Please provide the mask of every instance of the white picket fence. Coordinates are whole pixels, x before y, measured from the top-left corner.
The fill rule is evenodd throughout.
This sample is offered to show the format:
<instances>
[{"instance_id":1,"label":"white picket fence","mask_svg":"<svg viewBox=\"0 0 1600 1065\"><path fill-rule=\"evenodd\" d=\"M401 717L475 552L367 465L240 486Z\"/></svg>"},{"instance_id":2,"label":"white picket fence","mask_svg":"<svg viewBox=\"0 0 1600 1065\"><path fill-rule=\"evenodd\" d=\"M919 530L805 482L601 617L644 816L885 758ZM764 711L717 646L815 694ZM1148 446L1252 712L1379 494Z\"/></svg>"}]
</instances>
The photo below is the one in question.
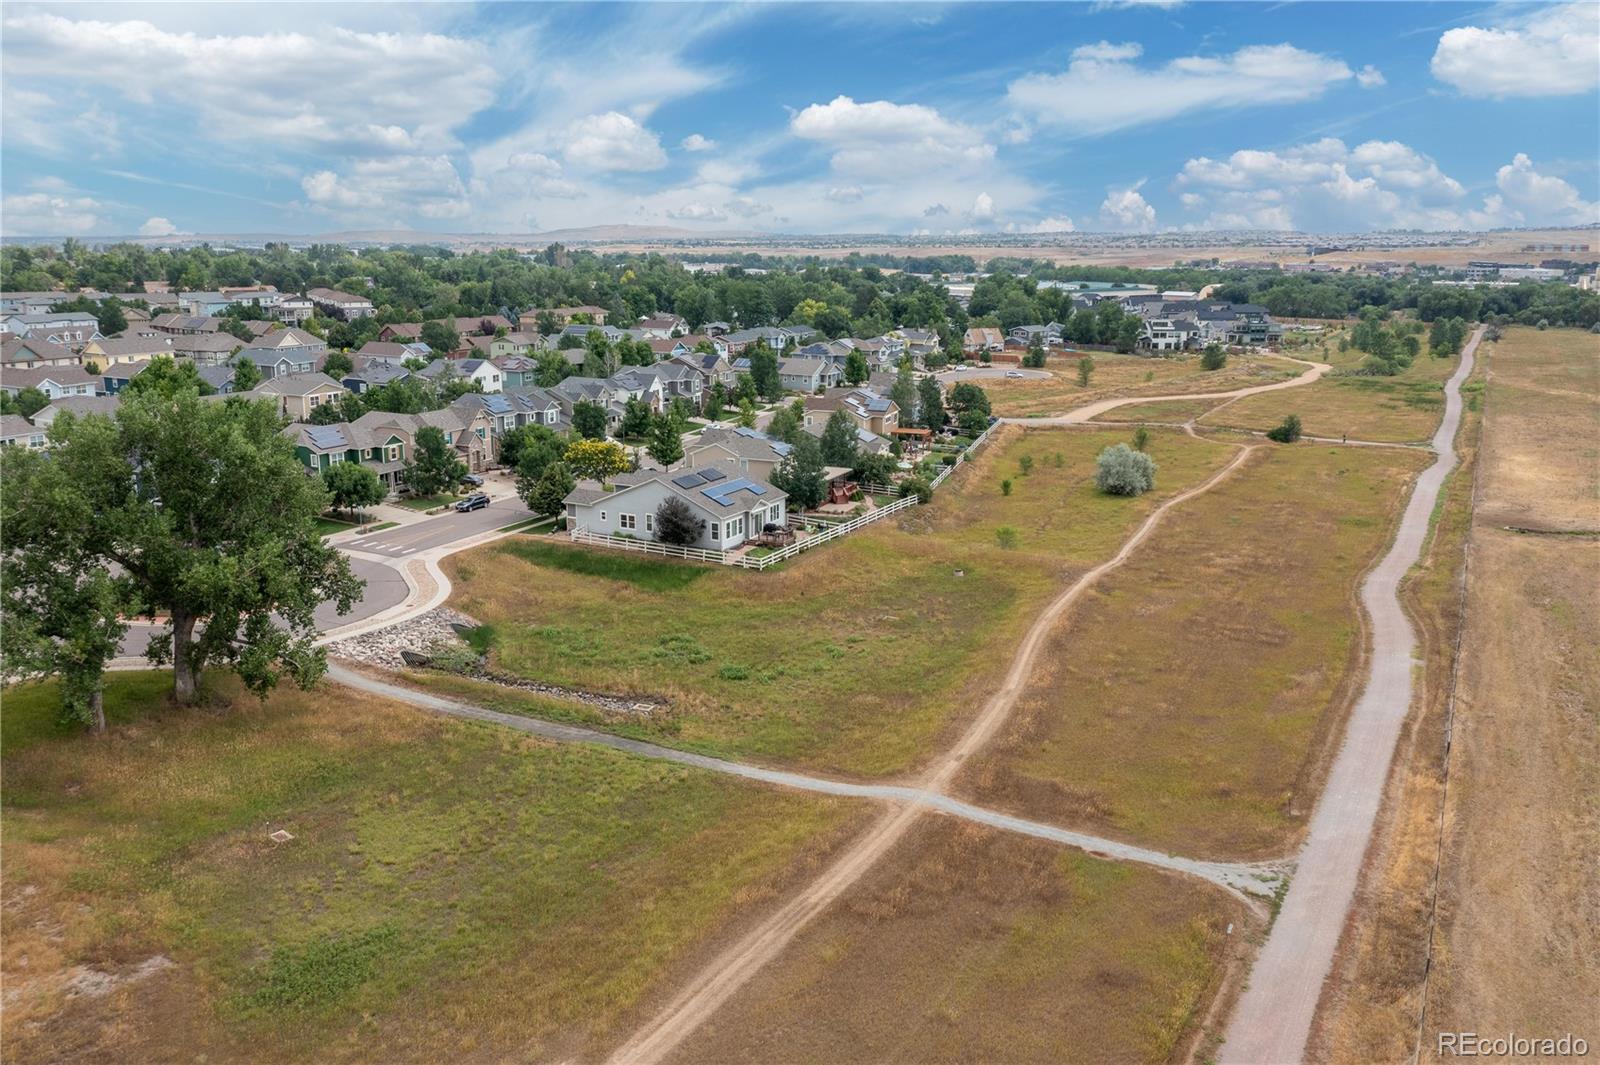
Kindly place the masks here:
<instances>
[{"instance_id":1,"label":"white picket fence","mask_svg":"<svg viewBox=\"0 0 1600 1065\"><path fill-rule=\"evenodd\" d=\"M824 529L760 557L717 550L672 545L656 541L601 534L579 527L569 530L571 542L695 561L710 562L763 570L822 544L846 535L888 516L918 505L920 499L914 494L900 498L885 506L875 508L847 521L829 525ZM956 464L945 467L930 483L936 489L972 454L985 443L1001 423L997 422L972 442L961 454ZM894 491L890 486L863 486L871 490ZM797 517L791 513L789 517L792 523Z\"/></svg>"}]
</instances>

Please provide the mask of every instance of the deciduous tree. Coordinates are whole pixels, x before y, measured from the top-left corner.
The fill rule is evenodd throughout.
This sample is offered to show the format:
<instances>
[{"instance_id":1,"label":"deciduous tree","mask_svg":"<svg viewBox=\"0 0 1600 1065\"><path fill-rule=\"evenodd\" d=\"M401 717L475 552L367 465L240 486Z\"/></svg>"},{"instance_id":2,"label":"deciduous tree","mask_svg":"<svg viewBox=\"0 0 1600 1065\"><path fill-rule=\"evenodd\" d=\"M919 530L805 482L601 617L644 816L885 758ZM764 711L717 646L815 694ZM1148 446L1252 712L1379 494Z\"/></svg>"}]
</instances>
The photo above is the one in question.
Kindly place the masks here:
<instances>
[{"instance_id":1,"label":"deciduous tree","mask_svg":"<svg viewBox=\"0 0 1600 1065\"><path fill-rule=\"evenodd\" d=\"M627 454L621 446L613 442L589 439L580 439L569 444L562 459L575 477L603 482L629 468Z\"/></svg>"},{"instance_id":2,"label":"deciduous tree","mask_svg":"<svg viewBox=\"0 0 1600 1065\"><path fill-rule=\"evenodd\" d=\"M459 484L468 471L465 465L455 453L441 430L434 426L425 426L416 433L413 461L402 473L402 479L412 492L421 496L432 496Z\"/></svg>"}]
</instances>

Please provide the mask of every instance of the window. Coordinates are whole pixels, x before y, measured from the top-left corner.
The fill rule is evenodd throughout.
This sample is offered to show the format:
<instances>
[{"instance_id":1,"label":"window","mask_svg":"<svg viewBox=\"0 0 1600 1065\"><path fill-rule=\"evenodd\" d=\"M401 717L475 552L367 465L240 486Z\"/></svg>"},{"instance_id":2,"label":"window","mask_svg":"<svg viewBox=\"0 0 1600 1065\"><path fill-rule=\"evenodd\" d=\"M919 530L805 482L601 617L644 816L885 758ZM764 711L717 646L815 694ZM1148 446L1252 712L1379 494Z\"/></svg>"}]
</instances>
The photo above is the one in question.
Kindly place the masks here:
<instances>
[{"instance_id":1,"label":"window","mask_svg":"<svg viewBox=\"0 0 1600 1065\"><path fill-rule=\"evenodd\" d=\"M653 532L653 514L647 512L645 515L645 530L648 532Z\"/></svg>"},{"instance_id":2,"label":"window","mask_svg":"<svg viewBox=\"0 0 1600 1065\"><path fill-rule=\"evenodd\" d=\"M600 510L600 519L603 524L607 519L607 512L604 510Z\"/></svg>"},{"instance_id":3,"label":"window","mask_svg":"<svg viewBox=\"0 0 1600 1065\"><path fill-rule=\"evenodd\" d=\"M333 453L328 456L329 465L339 464L345 461L345 457L343 453Z\"/></svg>"},{"instance_id":4,"label":"window","mask_svg":"<svg viewBox=\"0 0 1600 1065\"><path fill-rule=\"evenodd\" d=\"M629 513L624 513L619 515L619 527L626 530L632 530L637 529L636 516Z\"/></svg>"},{"instance_id":5,"label":"window","mask_svg":"<svg viewBox=\"0 0 1600 1065\"><path fill-rule=\"evenodd\" d=\"M712 541L720 541L721 539L719 522L711 522L709 528L710 537Z\"/></svg>"},{"instance_id":6,"label":"window","mask_svg":"<svg viewBox=\"0 0 1600 1065\"><path fill-rule=\"evenodd\" d=\"M390 445L387 449L387 457L389 461L399 461L401 457L401 445Z\"/></svg>"}]
</instances>

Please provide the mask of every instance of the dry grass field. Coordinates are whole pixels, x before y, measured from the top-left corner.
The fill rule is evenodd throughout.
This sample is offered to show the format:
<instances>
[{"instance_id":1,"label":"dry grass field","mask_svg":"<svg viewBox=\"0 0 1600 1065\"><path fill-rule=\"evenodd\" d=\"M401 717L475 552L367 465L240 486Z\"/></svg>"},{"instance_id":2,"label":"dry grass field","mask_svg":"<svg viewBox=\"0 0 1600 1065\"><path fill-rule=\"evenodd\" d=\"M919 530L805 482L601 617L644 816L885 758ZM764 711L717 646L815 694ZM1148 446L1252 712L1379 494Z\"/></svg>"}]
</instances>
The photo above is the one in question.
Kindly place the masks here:
<instances>
[{"instance_id":1,"label":"dry grass field","mask_svg":"<svg viewBox=\"0 0 1600 1065\"><path fill-rule=\"evenodd\" d=\"M1052 358L1047 364L1051 379L1001 379L983 382L995 415L1006 417L1030 417L1060 414L1099 399L1124 396L1216 393L1296 377L1306 368L1293 362L1269 356L1233 356L1221 371L1201 371L1198 356L1171 359L1094 352L1095 368L1087 388L1077 384L1077 355Z\"/></svg>"},{"instance_id":2,"label":"dry grass field","mask_svg":"<svg viewBox=\"0 0 1600 1065\"><path fill-rule=\"evenodd\" d=\"M1111 555L1155 505L1208 475L1230 457L1227 448L1177 433L1158 433L1151 447L1162 465L1157 490L1137 499L1105 497L1091 487L1095 454L1108 443L1128 439L1127 430L1010 429L946 486L930 508L913 508L903 522L885 521L767 572L669 562L560 545L545 538L517 538L468 552L445 563L456 584L452 605L491 626L494 665L505 671L574 687L666 696L672 710L648 720L614 720L575 702L566 716L634 735L710 753L767 759L836 773L875 776L905 772L937 748L937 739L980 705L1009 664L1013 647L1046 599L1076 574ZM510 691L473 683L472 694L503 709L549 715L552 707ZM460 690L464 682L416 674L417 681ZM1016 530L1015 547L1001 547L1001 528ZM1030 475L1019 473L1024 454L1035 458ZM1013 479L1012 495L1003 496L1000 481Z\"/></svg>"},{"instance_id":3,"label":"dry grass field","mask_svg":"<svg viewBox=\"0 0 1600 1065\"><path fill-rule=\"evenodd\" d=\"M1181 423L1197 419L1224 401L1213 399L1202 399L1130 404L1113 408L1098 415L1092 420L1096 423Z\"/></svg>"},{"instance_id":4,"label":"dry grass field","mask_svg":"<svg viewBox=\"0 0 1600 1065\"><path fill-rule=\"evenodd\" d=\"M1287 414L1299 414L1306 435L1387 442L1422 442L1430 438L1444 414L1443 382L1454 372L1457 358L1435 359L1423 353L1404 372L1393 377L1326 377L1305 387L1245 397L1223 404L1200 418L1201 426L1266 430L1280 423ZM1333 359L1334 366L1356 362L1346 353Z\"/></svg>"},{"instance_id":5,"label":"dry grass field","mask_svg":"<svg viewBox=\"0 0 1600 1065\"><path fill-rule=\"evenodd\" d=\"M1319 786L1332 734L1349 699L1349 681L1362 647L1354 589L1388 539L1403 496L1426 456L1403 450L1263 445L1230 479L1172 512L1129 562L1100 582L1051 637L1044 659L999 740L966 769L956 789L973 801L1191 855L1226 858L1260 858L1284 854L1298 836Z\"/></svg>"},{"instance_id":6,"label":"dry grass field","mask_svg":"<svg viewBox=\"0 0 1600 1065\"><path fill-rule=\"evenodd\" d=\"M767 789L595 748L553 746L516 732L437 718L345 691L281 692L262 704L219 681L219 706L183 712L164 709L165 675L117 674L109 684L111 732L102 738L57 733L50 688L11 688L4 696L4 801L3 966L5 994L0 1054L8 1063L233 1061L284 1062L555 1059L615 1040L635 1004L770 899L808 877L868 811L861 806ZM281 827L295 838L276 844L267 835Z\"/></svg>"},{"instance_id":7,"label":"dry grass field","mask_svg":"<svg viewBox=\"0 0 1600 1065\"><path fill-rule=\"evenodd\" d=\"M1243 939L1248 918L1241 906L1202 885L1145 869L1105 862L1033 840L1007 836L948 819L927 816L871 874L798 936L781 959L762 972L669 1059L675 1065L739 1062L833 1065L965 1062L1134 1063L1179 1060L1215 989L1224 955Z\"/></svg>"}]
</instances>

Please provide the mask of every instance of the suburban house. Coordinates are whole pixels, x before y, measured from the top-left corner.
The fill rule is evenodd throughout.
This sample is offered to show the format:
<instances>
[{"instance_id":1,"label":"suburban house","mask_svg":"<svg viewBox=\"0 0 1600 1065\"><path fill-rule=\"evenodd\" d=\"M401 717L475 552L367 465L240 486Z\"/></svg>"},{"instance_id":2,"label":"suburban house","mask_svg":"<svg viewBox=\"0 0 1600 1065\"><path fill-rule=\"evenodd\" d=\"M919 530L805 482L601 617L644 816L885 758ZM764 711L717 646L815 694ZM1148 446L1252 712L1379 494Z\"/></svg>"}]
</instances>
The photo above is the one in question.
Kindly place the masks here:
<instances>
[{"instance_id":1,"label":"suburban house","mask_svg":"<svg viewBox=\"0 0 1600 1065\"><path fill-rule=\"evenodd\" d=\"M185 292L179 294L177 301L180 310L191 316L202 317L221 315L230 306L244 301L227 293L219 291L208 291L204 292Z\"/></svg>"},{"instance_id":2,"label":"suburban house","mask_svg":"<svg viewBox=\"0 0 1600 1065\"><path fill-rule=\"evenodd\" d=\"M269 312L276 320L292 325L300 325L313 316L316 305L308 296L287 294L282 296Z\"/></svg>"},{"instance_id":3,"label":"suburban house","mask_svg":"<svg viewBox=\"0 0 1600 1065\"><path fill-rule=\"evenodd\" d=\"M589 305L541 309L533 309L521 313L518 318L518 327L527 332L539 332L538 321L540 315L547 313L553 317L558 328L566 326L575 316L584 315L592 324L605 325L608 312L603 308Z\"/></svg>"},{"instance_id":4,"label":"suburban house","mask_svg":"<svg viewBox=\"0 0 1600 1065\"><path fill-rule=\"evenodd\" d=\"M509 332L503 336L489 338L489 357L497 359L513 356L530 357L541 342L537 333Z\"/></svg>"},{"instance_id":5,"label":"suburban house","mask_svg":"<svg viewBox=\"0 0 1600 1065\"><path fill-rule=\"evenodd\" d=\"M1042 325L1021 325L1010 330L1007 335L1007 339L1024 347L1031 347L1035 341L1046 347L1061 346L1063 337L1063 326L1055 321Z\"/></svg>"},{"instance_id":6,"label":"suburban house","mask_svg":"<svg viewBox=\"0 0 1600 1065\"><path fill-rule=\"evenodd\" d=\"M85 362L92 362L103 368L122 363L145 362L159 355L173 355L172 338L161 336L150 338L133 337L95 340L88 343L82 352Z\"/></svg>"},{"instance_id":7,"label":"suburban house","mask_svg":"<svg viewBox=\"0 0 1600 1065\"><path fill-rule=\"evenodd\" d=\"M214 389L217 394L230 394L234 391L235 368L227 364L196 364L196 371L201 380Z\"/></svg>"},{"instance_id":8,"label":"suburban house","mask_svg":"<svg viewBox=\"0 0 1600 1065\"><path fill-rule=\"evenodd\" d=\"M100 380L86 371L83 367L74 364L65 366L43 366L28 368L7 366L0 376L0 390L14 397L24 389L34 388L51 400L69 396L91 396L101 391Z\"/></svg>"},{"instance_id":9,"label":"suburban house","mask_svg":"<svg viewBox=\"0 0 1600 1065\"><path fill-rule=\"evenodd\" d=\"M327 354L326 344L317 337L296 328L287 328L259 338L244 345L239 354L256 364L266 380L282 375L313 373L319 370Z\"/></svg>"},{"instance_id":10,"label":"suburban house","mask_svg":"<svg viewBox=\"0 0 1600 1065\"><path fill-rule=\"evenodd\" d=\"M572 338L586 342L589 332L597 330L603 335L608 343L614 344L626 335L622 330L615 327L601 324L573 323L562 327L559 338Z\"/></svg>"},{"instance_id":11,"label":"suburban house","mask_svg":"<svg viewBox=\"0 0 1600 1065\"><path fill-rule=\"evenodd\" d=\"M492 421L484 411L470 403L464 405L458 401L447 408L415 414L399 414L384 412L368 412L351 424L364 429L387 427L403 430L414 440L419 431L428 427L438 428L470 472L479 473L488 467L492 458Z\"/></svg>"},{"instance_id":12,"label":"suburban house","mask_svg":"<svg viewBox=\"0 0 1600 1065\"><path fill-rule=\"evenodd\" d=\"M336 290L321 287L309 289L305 294L315 307L325 315L346 320L368 317L375 313L375 309L370 299Z\"/></svg>"},{"instance_id":13,"label":"suburban house","mask_svg":"<svg viewBox=\"0 0 1600 1065\"><path fill-rule=\"evenodd\" d=\"M0 415L0 447L16 446L34 450L41 450L46 444L46 428L36 426L20 415Z\"/></svg>"},{"instance_id":14,"label":"suburban house","mask_svg":"<svg viewBox=\"0 0 1600 1065\"><path fill-rule=\"evenodd\" d=\"M117 395L127 387L131 381L151 365L149 360L131 362L121 362L104 367L99 374L99 390L108 395Z\"/></svg>"},{"instance_id":15,"label":"suburban house","mask_svg":"<svg viewBox=\"0 0 1600 1065\"><path fill-rule=\"evenodd\" d=\"M565 499L568 528L604 535L624 535L639 539L655 540L655 512L669 498L681 499L702 522L699 538L690 546L714 550L730 550L761 533L766 524L787 525L786 494L767 483L743 477L730 477L715 466L677 472L645 471L619 475L609 487L594 481L581 481Z\"/></svg>"},{"instance_id":16,"label":"suburban house","mask_svg":"<svg viewBox=\"0 0 1600 1065\"><path fill-rule=\"evenodd\" d=\"M686 447L682 464L689 468L713 467L728 470L737 469L741 475L769 482L772 474L792 450L791 445L753 429L713 427L704 430Z\"/></svg>"},{"instance_id":17,"label":"suburban house","mask_svg":"<svg viewBox=\"0 0 1600 1065\"><path fill-rule=\"evenodd\" d=\"M404 379L412 376L412 372L402 366L379 360L370 360L366 361L358 359L361 364L342 377L340 383L353 393L360 394L365 392L369 389L383 385L395 380Z\"/></svg>"},{"instance_id":18,"label":"suburban house","mask_svg":"<svg viewBox=\"0 0 1600 1065\"><path fill-rule=\"evenodd\" d=\"M423 323L419 322L405 322L403 323L391 323L384 325L380 330L378 336L380 342L401 343L418 343Z\"/></svg>"},{"instance_id":19,"label":"suburban house","mask_svg":"<svg viewBox=\"0 0 1600 1065\"><path fill-rule=\"evenodd\" d=\"M1153 318L1143 322L1139 346L1153 352L1167 352L1184 350L1199 340L1200 328L1195 321L1184 319Z\"/></svg>"},{"instance_id":20,"label":"suburban house","mask_svg":"<svg viewBox=\"0 0 1600 1065\"><path fill-rule=\"evenodd\" d=\"M802 427L819 435L834 411L843 409L857 427L880 437L891 437L899 425L900 408L893 400L867 388L834 388L820 396L806 397Z\"/></svg>"},{"instance_id":21,"label":"suburban house","mask_svg":"<svg viewBox=\"0 0 1600 1065\"><path fill-rule=\"evenodd\" d=\"M426 361L432 357L432 350L424 343L404 343L388 341L370 341L352 355L357 363L364 359L369 364L376 361L384 361L396 366L403 364L407 359L416 358Z\"/></svg>"},{"instance_id":22,"label":"suburban house","mask_svg":"<svg viewBox=\"0 0 1600 1065\"><path fill-rule=\"evenodd\" d=\"M684 318L675 314L660 314L642 318L634 329L646 339L665 339L684 336L689 332L688 323Z\"/></svg>"},{"instance_id":23,"label":"suburban house","mask_svg":"<svg viewBox=\"0 0 1600 1065\"><path fill-rule=\"evenodd\" d=\"M48 341L25 338L9 338L0 343L0 365L7 369L18 368L31 368L43 366L81 366L81 356L68 346Z\"/></svg>"},{"instance_id":24,"label":"suburban house","mask_svg":"<svg viewBox=\"0 0 1600 1065\"><path fill-rule=\"evenodd\" d=\"M41 430L47 430L61 413L69 413L77 417L91 415L114 416L120 403L119 397L104 395L68 395L54 400L32 416L32 423Z\"/></svg>"},{"instance_id":25,"label":"suburban house","mask_svg":"<svg viewBox=\"0 0 1600 1065\"><path fill-rule=\"evenodd\" d=\"M454 326L459 336L463 338L474 336L492 337L498 330L504 329L509 333L518 327L504 316L497 314L479 316L459 316L454 321Z\"/></svg>"},{"instance_id":26,"label":"suburban house","mask_svg":"<svg viewBox=\"0 0 1600 1065\"><path fill-rule=\"evenodd\" d=\"M782 353L791 342L797 345L808 343L817 335L817 331L809 326L763 326L728 333L722 338L727 345L729 357L737 357L761 340L775 352Z\"/></svg>"},{"instance_id":27,"label":"suburban house","mask_svg":"<svg viewBox=\"0 0 1600 1065\"><path fill-rule=\"evenodd\" d=\"M293 421L307 421L317 407L336 402L349 391L339 383L321 372L277 376L244 394L248 398L263 398L272 400L282 415Z\"/></svg>"},{"instance_id":28,"label":"suburban house","mask_svg":"<svg viewBox=\"0 0 1600 1065\"><path fill-rule=\"evenodd\" d=\"M196 316L170 313L155 316L150 322L150 326L157 331L170 334L215 333L221 331L225 323L224 319L210 316Z\"/></svg>"},{"instance_id":29,"label":"suburban house","mask_svg":"<svg viewBox=\"0 0 1600 1065\"><path fill-rule=\"evenodd\" d=\"M502 389L518 388L537 385L538 364L535 359L519 355L499 356L492 360L502 373Z\"/></svg>"},{"instance_id":30,"label":"suburban house","mask_svg":"<svg viewBox=\"0 0 1600 1065\"><path fill-rule=\"evenodd\" d=\"M885 334L888 338L900 340L905 346L905 352L911 356L916 364L920 366L928 356L942 350L942 343L937 331L914 328L905 328Z\"/></svg>"},{"instance_id":31,"label":"suburban house","mask_svg":"<svg viewBox=\"0 0 1600 1065\"><path fill-rule=\"evenodd\" d=\"M1005 339L998 327L976 326L967 329L963 336L963 353L967 355L978 355L986 351L992 352L1003 349Z\"/></svg>"},{"instance_id":32,"label":"suburban house","mask_svg":"<svg viewBox=\"0 0 1600 1065\"><path fill-rule=\"evenodd\" d=\"M653 411L660 412L668 403L662 381L645 368L625 367L604 381L610 391L612 402L624 404L629 400L642 400Z\"/></svg>"},{"instance_id":33,"label":"suburban house","mask_svg":"<svg viewBox=\"0 0 1600 1065\"><path fill-rule=\"evenodd\" d=\"M381 426L343 422L326 425L292 424L283 431L293 442L296 453L310 474L320 476L321 472L338 463L354 462L372 469L392 494L400 488L400 475L412 456L413 439L405 429L392 425Z\"/></svg>"},{"instance_id":34,"label":"suburban house","mask_svg":"<svg viewBox=\"0 0 1600 1065\"><path fill-rule=\"evenodd\" d=\"M682 399L697 411L702 408L705 391L705 380L697 371L676 361L666 361L643 367L634 368L635 373L654 377L659 384L663 406L669 406L676 399Z\"/></svg>"},{"instance_id":35,"label":"suburban house","mask_svg":"<svg viewBox=\"0 0 1600 1065\"><path fill-rule=\"evenodd\" d=\"M53 342L76 348L101 335L97 318L86 312L13 314L0 317L0 335L11 335Z\"/></svg>"},{"instance_id":36,"label":"suburban house","mask_svg":"<svg viewBox=\"0 0 1600 1065\"><path fill-rule=\"evenodd\" d=\"M495 440L505 433L527 425L539 425L554 428L560 424L561 404L550 391L534 387L491 394L468 393L459 398L453 406L460 405L464 410L476 408L490 419Z\"/></svg>"},{"instance_id":37,"label":"suburban house","mask_svg":"<svg viewBox=\"0 0 1600 1065\"><path fill-rule=\"evenodd\" d=\"M484 392L499 392L503 386L502 372L495 364L485 359L470 358L455 360L441 359L433 361L417 372L418 376L428 380L436 381L456 377L476 382Z\"/></svg>"},{"instance_id":38,"label":"suburban house","mask_svg":"<svg viewBox=\"0 0 1600 1065\"><path fill-rule=\"evenodd\" d=\"M231 361L234 354L244 343L229 333L214 333L180 334L170 336L170 351L175 356L184 356L191 359L198 365L220 365Z\"/></svg>"},{"instance_id":39,"label":"suburban house","mask_svg":"<svg viewBox=\"0 0 1600 1065\"><path fill-rule=\"evenodd\" d=\"M842 377L840 367L827 358L798 357L780 358L778 365L780 380L785 388L808 393L837 385Z\"/></svg>"},{"instance_id":40,"label":"suburban house","mask_svg":"<svg viewBox=\"0 0 1600 1065\"><path fill-rule=\"evenodd\" d=\"M708 393L714 384L721 383L726 390L733 388L737 382L737 375L725 355L693 351L673 356L671 360L686 366L701 376L704 391Z\"/></svg>"},{"instance_id":41,"label":"suburban house","mask_svg":"<svg viewBox=\"0 0 1600 1065\"><path fill-rule=\"evenodd\" d=\"M61 291L31 292L8 292L0 293L0 315L23 314L42 314L50 312L51 307L79 295L91 300L103 300L109 294L91 290L83 290L76 293Z\"/></svg>"}]
</instances>

